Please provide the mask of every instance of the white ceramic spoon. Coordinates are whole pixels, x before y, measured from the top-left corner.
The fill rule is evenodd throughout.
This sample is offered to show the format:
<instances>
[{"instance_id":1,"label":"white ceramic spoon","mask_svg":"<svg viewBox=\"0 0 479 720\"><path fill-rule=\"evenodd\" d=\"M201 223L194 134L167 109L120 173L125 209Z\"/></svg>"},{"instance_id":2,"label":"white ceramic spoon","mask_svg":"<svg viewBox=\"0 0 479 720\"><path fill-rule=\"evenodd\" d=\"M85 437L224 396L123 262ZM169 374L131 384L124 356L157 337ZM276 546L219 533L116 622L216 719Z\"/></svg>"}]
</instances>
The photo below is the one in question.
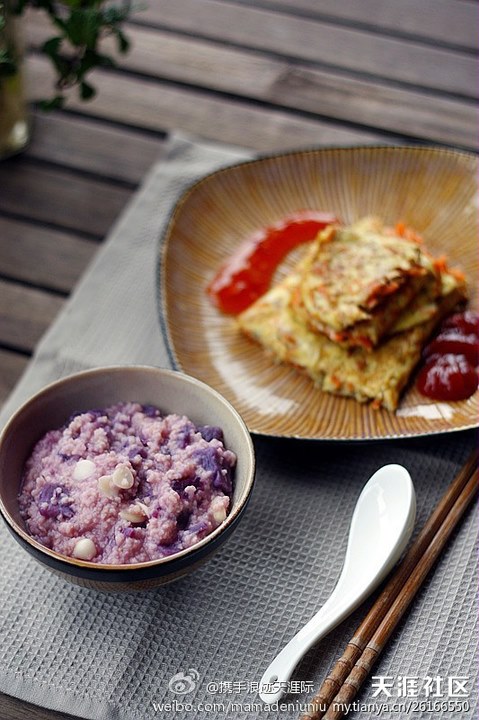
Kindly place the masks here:
<instances>
[{"instance_id":1,"label":"white ceramic spoon","mask_svg":"<svg viewBox=\"0 0 479 720\"><path fill-rule=\"evenodd\" d=\"M400 465L392 464L382 467L371 477L359 496L352 518L344 565L339 579L331 596L317 613L292 639L275 658L264 673L260 683L260 696L263 702L270 703L279 701L296 665L310 647L337 625L369 595L385 577L400 557L412 533L416 514L416 504L414 488L408 471ZM265 692L273 687L275 692Z\"/></svg>"}]
</instances>

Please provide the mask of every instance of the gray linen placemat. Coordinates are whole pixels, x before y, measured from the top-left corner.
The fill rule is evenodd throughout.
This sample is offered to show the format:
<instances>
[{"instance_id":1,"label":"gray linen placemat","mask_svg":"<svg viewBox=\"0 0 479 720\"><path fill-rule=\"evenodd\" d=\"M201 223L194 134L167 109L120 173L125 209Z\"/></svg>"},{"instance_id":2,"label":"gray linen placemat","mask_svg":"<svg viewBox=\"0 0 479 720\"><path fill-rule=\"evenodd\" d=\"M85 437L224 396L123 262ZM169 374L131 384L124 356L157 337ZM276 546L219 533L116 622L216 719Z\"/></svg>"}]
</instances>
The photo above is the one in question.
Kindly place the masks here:
<instances>
[{"instance_id":1,"label":"gray linen placemat","mask_svg":"<svg viewBox=\"0 0 479 720\"><path fill-rule=\"evenodd\" d=\"M344 554L350 517L362 486L376 469L387 462L400 462L410 470L417 490L419 527L476 441L473 433L458 433L446 436L395 442L343 444L255 439L258 465L257 480L249 510L229 541L201 570L171 586L142 594L114 595L71 586L36 564L12 539L4 526L0 526L0 690L36 704L87 718L129 720L157 718L295 718L336 658L366 610L367 603L308 654L298 668L286 709L261 709L254 686L275 654L326 600L338 576ZM53 379L85 367L119 363L169 364L159 329L155 300L155 269L160 231L176 198L191 181L215 168L248 157L243 152L174 137L164 160L151 171L139 193L119 220L66 307L40 343L35 357L0 416L2 426L12 411L33 392ZM365 704L349 717L473 718L477 715L476 598L476 513L469 512L376 667L376 675L392 686L390 698L367 682L357 702ZM174 675L186 674L190 693L175 695ZM471 704L452 707L430 704L447 701ZM461 696L461 681L469 697L452 698L451 689ZM394 703L410 703L410 707L399 712ZM384 707L363 707L368 703L385 703Z\"/></svg>"}]
</instances>

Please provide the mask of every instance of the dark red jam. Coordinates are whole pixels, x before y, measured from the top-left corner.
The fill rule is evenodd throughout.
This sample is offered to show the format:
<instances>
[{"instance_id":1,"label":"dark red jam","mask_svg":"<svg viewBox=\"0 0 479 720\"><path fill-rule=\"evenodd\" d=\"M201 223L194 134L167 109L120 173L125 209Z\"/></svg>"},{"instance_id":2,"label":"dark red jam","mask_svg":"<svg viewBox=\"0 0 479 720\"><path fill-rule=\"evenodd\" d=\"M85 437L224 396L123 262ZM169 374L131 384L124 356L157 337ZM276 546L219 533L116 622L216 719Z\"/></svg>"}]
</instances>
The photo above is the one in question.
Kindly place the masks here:
<instances>
[{"instance_id":1,"label":"dark red jam","mask_svg":"<svg viewBox=\"0 0 479 720\"><path fill-rule=\"evenodd\" d=\"M417 387L422 394L433 399L445 401L457 401L466 399L474 394L478 386L478 379L477 366L479 362L479 346L478 315L470 310L463 313L458 313L446 319L442 325L438 334L426 348L424 353L426 361L417 378Z\"/></svg>"},{"instance_id":2,"label":"dark red jam","mask_svg":"<svg viewBox=\"0 0 479 720\"><path fill-rule=\"evenodd\" d=\"M478 386L478 379L476 370L464 355L447 354L439 356L435 355L430 358L420 372L417 381L418 389L423 395L437 400L448 401L457 401L466 399L474 393Z\"/></svg>"},{"instance_id":3,"label":"dark red jam","mask_svg":"<svg viewBox=\"0 0 479 720\"><path fill-rule=\"evenodd\" d=\"M237 252L221 267L207 289L208 294L216 306L225 313L238 314L247 308L268 290L275 271L279 264L290 251L298 245L313 240L319 232L329 225L337 222L337 218L330 213L305 210L287 216L279 222L256 231L239 247Z\"/></svg>"},{"instance_id":4,"label":"dark red jam","mask_svg":"<svg viewBox=\"0 0 479 720\"><path fill-rule=\"evenodd\" d=\"M458 329L450 328L441 331L426 349L426 356L429 357L435 355L445 355L449 354L465 356L472 366L476 367L478 364L478 339L477 335L470 333L466 334Z\"/></svg>"},{"instance_id":5,"label":"dark red jam","mask_svg":"<svg viewBox=\"0 0 479 720\"><path fill-rule=\"evenodd\" d=\"M446 318L442 324L442 329L446 330L451 328L462 331L465 335L471 333L476 335L477 338L479 332L478 327L479 318L478 314L470 310L464 312L455 314Z\"/></svg>"}]
</instances>

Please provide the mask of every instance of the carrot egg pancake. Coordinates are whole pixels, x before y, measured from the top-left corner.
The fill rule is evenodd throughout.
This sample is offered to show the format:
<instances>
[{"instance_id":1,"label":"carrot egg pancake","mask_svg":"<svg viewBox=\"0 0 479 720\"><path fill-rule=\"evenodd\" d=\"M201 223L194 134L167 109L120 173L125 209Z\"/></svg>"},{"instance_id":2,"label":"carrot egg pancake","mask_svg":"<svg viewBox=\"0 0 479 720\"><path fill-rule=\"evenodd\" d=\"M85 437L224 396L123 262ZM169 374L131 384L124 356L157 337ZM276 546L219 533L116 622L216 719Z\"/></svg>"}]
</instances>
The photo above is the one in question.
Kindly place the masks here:
<instances>
[{"instance_id":1,"label":"carrot egg pancake","mask_svg":"<svg viewBox=\"0 0 479 720\"><path fill-rule=\"evenodd\" d=\"M332 225L322 231L311 245L299 268L301 280L291 300L296 312L312 330L324 333L331 339L347 346L362 346L371 350L394 324L404 309L426 284L437 284L437 276L430 258L423 250L419 243L401 236L389 228L385 228L379 219L367 217L348 227Z\"/></svg>"},{"instance_id":2,"label":"carrot egg pancake","mask_svg":"<svg viewBox=\"0 0 479 720\"><path fill-rule=\"evenodd\" d=\"M436 323L461 300L465 298L464 282L444 267L436 271L432 263L418 245L408 240L407 250L394 236L392 244L398 244L398 271L389 260L392 256L391 241L379 253L379 272L369 255L365 270L357 265L352 269L335 257L331 245L323 255L318 245L325 243L324 239L318 239L290 275L237 317L240 329L269 352L276 361L285 362L307 373L322 390L335 394L352 397L361 402L370 401L391 411L397 408L401 392L420 358L422 349ZM370 323L370 328L381 327L382 339L376 346L365 344L350 347L336 340L330 328L348 328L352 322ZM395 298L394 310L382 308L389 321L377 323L374 314L367 315L367 311L392 300L394 293L388 293L391 282L409 288L412 281L415 291L402 306L402 299ZM352 247L357 240L342 238L341 245L352 264L354 254ZM320 257L327 258L328 267L334 267L336 276L329 281L325 269L318 265ZM312 301L320 286L327 289L318 301ZM310 299L310 304L300 306L299 297ZM380 290L371 292L373 283L380 283ZM383 246L373 239L368 248ZM325 326L325 318L329 320L328 332L319 331ZM364 260L365 250L359 253Z\"/></svg>"}]
</instances>

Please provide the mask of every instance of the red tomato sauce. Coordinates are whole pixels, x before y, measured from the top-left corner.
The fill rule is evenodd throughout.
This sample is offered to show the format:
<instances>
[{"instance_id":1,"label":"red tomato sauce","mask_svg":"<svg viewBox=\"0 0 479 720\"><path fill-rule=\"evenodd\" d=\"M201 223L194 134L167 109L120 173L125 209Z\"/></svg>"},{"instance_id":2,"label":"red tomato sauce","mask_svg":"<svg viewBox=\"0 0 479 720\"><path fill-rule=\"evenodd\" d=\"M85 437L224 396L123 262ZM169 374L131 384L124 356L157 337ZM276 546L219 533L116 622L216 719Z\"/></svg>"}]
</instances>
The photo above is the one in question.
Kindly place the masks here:
<instances>
[{"instance_id":1,"label":"red tomato sauce","mask_svg":"<svg viewBox=\"0 0 479 720\"><path fill-rule=\"evenodd\" d=\"M478 386L478 377L477 366L479 362L478 352L479 344L479 331L478 326L479 316L471 311L467 311L463 313L458 313L445 320L440 329L439 333L426 348L424 353L426 361L417 378L417 387L422 394L433 399L447 401L457 401L465 399L473 395Z\"/></svg>"},{"instance_id":2,"label":"red tomato sauce","mask_svg":"<svg viewBox=\"0 0 479 720\"><path fill-rule=\"evenodd\" d=\"M333 214L308 210L304 210L287 216L278 222L256 231L239 247L237 251L219 270L207 289L208 294L214 304L223 312L229 314L238 314L247 308L269 289L275 270L288 253L298 245L313 240L326 226L339 221Z\"/></svg>"}]
</instances>

